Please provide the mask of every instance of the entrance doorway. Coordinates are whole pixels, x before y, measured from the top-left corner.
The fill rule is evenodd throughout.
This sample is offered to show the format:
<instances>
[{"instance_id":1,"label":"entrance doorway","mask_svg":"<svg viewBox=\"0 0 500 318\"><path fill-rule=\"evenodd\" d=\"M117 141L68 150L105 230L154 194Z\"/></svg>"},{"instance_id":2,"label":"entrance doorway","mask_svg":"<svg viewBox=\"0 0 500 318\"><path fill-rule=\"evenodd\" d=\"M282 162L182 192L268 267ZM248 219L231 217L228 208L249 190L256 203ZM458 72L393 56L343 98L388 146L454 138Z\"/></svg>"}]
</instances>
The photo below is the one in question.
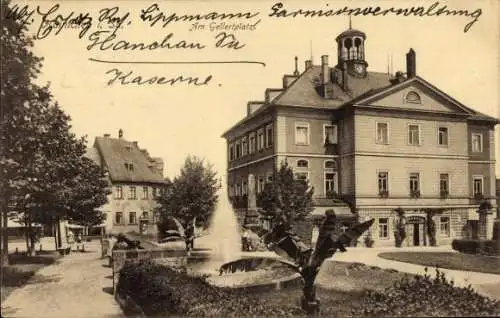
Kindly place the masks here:
<instances>
[{"instance_id":1,"label":"entrance doorway","mask_svg":"<svg viewBox=\"0 0 500 318\"><path fill-rule=\"evenodd\" d=\"M413 230L413 245L415 246L419 246L420 244L420 224L413 224L414 229Z\"/></svg>"},{"instance_id":2,"label":"entrance doorway","mask_svg":"<svg viewBox=\"0 0 500 318\"><path fill-rule=\"evenodd\" d=\"M425 233L426 229L425 218L426 217L417 215L407 216L406 230L407 228L407 239L408 245L415 246L426 246L426 237Z\"/></svg>"}]
</instances>

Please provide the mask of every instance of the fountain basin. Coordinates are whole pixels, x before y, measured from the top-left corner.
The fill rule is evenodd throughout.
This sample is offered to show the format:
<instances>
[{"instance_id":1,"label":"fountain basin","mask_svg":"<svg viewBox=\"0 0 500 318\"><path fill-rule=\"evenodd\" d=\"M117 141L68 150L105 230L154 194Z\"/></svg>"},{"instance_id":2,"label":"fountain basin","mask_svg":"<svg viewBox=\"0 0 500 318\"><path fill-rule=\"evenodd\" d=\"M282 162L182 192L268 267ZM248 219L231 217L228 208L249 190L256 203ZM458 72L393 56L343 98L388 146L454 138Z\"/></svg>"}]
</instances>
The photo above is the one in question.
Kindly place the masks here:
<instances>
[{"instance_id":1,"label":"fountain basin","mask_svg":"<svg viewBox=\"0 0 500 318\"><path fill-rule=\"evenodd\" d=\"M275 290L289 287L302 285L302 278L293 265L275 258L267 257L245 257L228 262L223 264L211 262L206 263L203 255L198 255L193 257L188 257L188 267L193 275L205 275L207 282L217 287L243 289L254 291L260 291Z\"/></svg>"}]
</instances>

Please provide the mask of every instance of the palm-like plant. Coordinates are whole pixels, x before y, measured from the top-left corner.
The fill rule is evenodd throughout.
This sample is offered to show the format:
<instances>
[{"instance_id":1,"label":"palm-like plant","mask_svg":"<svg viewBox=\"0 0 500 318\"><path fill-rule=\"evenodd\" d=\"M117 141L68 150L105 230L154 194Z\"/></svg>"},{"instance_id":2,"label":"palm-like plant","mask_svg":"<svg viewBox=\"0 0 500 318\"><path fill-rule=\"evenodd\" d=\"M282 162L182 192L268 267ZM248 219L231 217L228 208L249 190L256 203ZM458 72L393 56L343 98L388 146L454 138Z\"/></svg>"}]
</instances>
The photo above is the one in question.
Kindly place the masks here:
<instances>
[{"instance_id":1,"label":"palm-like plant","mask_svg":"<svg viewBox=\"0 0 500 318\"><path fill-rule=\"evenodd\" d=\"M275 225L270 232L263 235L263 239L269 249L274 251L279 255L293 262L297 271L301 274L304 282L303 295L301 301L303 309L310 313L319 311L319 301L316 297L315 290L315 280L322 264L326 259L332 257L338 249L342 252L346 251L345 246L352 241L357 239L366 231L370 228L374 221L373 219L363 223L355 225L347 231L339 235L335 232L336 226L336 217L333 210L328 210L324 221L319 231L318 239L314 248L306 245L300 239L291 229L291 227L285 218L281 218Z\"/></svg>"}]
</instances>

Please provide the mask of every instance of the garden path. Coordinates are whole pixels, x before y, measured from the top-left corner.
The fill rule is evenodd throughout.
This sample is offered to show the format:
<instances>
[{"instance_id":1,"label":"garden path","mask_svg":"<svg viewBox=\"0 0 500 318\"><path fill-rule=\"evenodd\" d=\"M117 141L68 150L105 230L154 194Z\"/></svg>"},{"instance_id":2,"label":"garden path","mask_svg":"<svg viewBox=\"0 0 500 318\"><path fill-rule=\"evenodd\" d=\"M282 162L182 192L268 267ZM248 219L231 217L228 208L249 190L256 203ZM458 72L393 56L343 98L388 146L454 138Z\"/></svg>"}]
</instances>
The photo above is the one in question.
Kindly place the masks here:
<instances>
[{"instance_id":1,"label":"garden path","mask_svg":"<svg viewBox=\"0 0 500 318\"><path fill-rule=\"evenodd\" d=\"M107 261L100 258L100 243L97 241L86 244L86 253L73 253L64 257L54 264L41 269L32 277L24 287L13 291L2 305L2 317L9 317L124 317L119 306L115 301L112 292L112 270L107 266Z\"/></svg>"}]
</instances>

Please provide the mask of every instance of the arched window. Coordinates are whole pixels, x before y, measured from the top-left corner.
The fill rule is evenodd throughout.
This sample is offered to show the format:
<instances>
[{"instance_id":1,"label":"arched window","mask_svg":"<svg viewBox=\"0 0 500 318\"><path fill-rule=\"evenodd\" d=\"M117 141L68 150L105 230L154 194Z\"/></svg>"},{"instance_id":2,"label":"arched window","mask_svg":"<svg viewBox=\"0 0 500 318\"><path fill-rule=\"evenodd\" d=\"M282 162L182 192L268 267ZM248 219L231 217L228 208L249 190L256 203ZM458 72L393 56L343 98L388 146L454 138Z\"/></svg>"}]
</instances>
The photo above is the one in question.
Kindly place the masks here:
<instances>
[{"instance_id":1,"label":"arched window","mask_svg":"<svg viewBox=\"0 0 500 318\"><path fill-rule=\"evenodd\" d=\"M352 59L353 55L352 51L353 43L352 39L349 38L344 41L344 45L347 50L347 57L349 60Z\"/></svg>"},{"instance_id":2,"label":"arched window","mask_svg":"<svg viewBox=\"0 0 500 318\"><path fill-rule=\"evenodd\" d=\"M309 164L308 166L308 161L303 159L299 159L301 160L297 160L297 167L304 168L308 168Z\"/></svg>"},{"instance_id":3,"label":"arched window","mask_svg":"<svg viewBox=\"0 0 500 318\"><path fill-rule=\"evenodd\" d=\"M360 38L355 38L354 42L355 50L355 59L359 59L360 60L362 59L361 54L361 46L362 42Z\"/></svg>"},{"instance_id":4,"label":"arched window","mask_svg":"<svg viewBox=\"0 0 500 318\"><path fill-rule=\"evenodd\" d=\"M336 162L333 160L328 160L324 162L324 168L327 169L332 169L336 170L337 168Z\"/></svg>"},{"instance_id":5,"label":"arched window","mask_svg":"<svg viewBox=\"0 0 500 318\"><path fill-rule=\"evenodd\" d=\"M421 100L420 96L417 92L413 91L411 91L407 93L405 97L405 102L408 103L421 104Z\"/></svg>"}]
</instances>

